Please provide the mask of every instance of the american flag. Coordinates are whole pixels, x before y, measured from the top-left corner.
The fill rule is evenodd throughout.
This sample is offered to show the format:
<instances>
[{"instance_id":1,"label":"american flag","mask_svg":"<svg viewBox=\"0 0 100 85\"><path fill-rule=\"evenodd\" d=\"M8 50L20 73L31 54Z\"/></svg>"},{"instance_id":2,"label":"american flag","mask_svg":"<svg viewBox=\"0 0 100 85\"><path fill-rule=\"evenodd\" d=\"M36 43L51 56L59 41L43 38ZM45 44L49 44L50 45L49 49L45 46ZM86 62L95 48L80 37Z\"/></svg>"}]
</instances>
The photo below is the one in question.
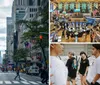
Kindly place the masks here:
<instances>
[{"instance_id":1,"label":"american flag","mask_svg":"<svg viewBox=\"0 0 100 85\"><path fill-rule=\"evenodd\" d=\"M30 48L31 47L31 43L27 41L27 42L24 43L26 48Z\"/></svg>"}]
</instances>

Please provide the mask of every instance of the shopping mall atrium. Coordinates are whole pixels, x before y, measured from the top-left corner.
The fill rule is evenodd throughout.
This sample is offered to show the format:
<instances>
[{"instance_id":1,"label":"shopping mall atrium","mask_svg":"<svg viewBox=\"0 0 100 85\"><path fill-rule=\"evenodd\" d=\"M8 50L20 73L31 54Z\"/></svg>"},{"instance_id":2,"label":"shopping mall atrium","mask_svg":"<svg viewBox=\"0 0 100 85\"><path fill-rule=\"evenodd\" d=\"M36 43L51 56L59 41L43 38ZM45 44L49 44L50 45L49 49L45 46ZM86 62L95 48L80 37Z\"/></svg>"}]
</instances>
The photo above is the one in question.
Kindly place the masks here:
<instances>
[{"instance_id":1,"label":"shopping mall atrium","mask_svg":"<svg viewBox=\"0 0 100 85\"><path fill-rule=\"evenodd\" d=\"M50 38L51 42L100 42L100 0L50 0Z\"/></svg>"}]
</instances>

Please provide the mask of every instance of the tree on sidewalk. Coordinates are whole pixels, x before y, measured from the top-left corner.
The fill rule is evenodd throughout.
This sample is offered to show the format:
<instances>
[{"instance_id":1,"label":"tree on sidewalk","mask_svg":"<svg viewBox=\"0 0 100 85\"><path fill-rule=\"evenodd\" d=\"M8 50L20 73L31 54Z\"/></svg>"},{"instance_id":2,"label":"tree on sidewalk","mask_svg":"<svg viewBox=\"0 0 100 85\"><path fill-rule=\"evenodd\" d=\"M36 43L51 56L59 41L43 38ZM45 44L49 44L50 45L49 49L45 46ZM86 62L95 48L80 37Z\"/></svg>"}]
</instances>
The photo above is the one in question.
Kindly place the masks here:
<instances>
[{"instance_id":1,"label":"tree on sidewalk","mask_svg":"<svg viewBox=\"0 0 100 85\"><path fill-rule=\"evenodd\" d=\"M41 12L39 16L41 17L41 20L40 21L36 20L31 21L23 20L18 21L16 24L20 24L21 25L22 24L26 26L27 32L24 32L22 38L23 41L28 41L26 40L30 41L34 40L35 42L34 47L31 48L35 49L33 48L37 49L35 48L40 48L43 54L43 56L45 60L46 63L45 49L44 51L44 49L49 47L49 34L48 36L49 31L48 16L49 12L48 14L48 5L47 8L46 8L43 10ZM43 38L41 41L40 36L41 34L43 37Z\"/></svg>"},{"instance_id":2,"label":"tree on sidewalk","mask_svg":"<svg viewBox=\"0 0 100 85\"><path fill-rule=\"evenodd\" d=\"M28 51L30 50L27 49L21 48L17 50L16 49L15 55L12 56L12 57L14 61L15 63L16 61L16 67L18 65L21 60L27 61L26 60L26 59L28 56Z\"/></svg>"}]
</instances>

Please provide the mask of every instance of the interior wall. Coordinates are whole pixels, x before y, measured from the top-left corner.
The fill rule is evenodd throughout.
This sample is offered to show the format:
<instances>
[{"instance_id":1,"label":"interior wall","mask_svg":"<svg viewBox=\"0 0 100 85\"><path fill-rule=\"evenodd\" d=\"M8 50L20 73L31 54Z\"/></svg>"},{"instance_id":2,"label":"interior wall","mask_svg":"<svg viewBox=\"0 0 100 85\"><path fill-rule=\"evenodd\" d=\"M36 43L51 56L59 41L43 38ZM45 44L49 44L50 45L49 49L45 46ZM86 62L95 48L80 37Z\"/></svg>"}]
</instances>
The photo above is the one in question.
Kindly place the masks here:
<instances>
[{"instance_id":1,"label":"interior wall","mask_svg":"<svg viewBox=\"0 0 100 85\"><path fill-rule=\"evenodd\" d=\"M89 56L91 56L92 45L90 44L86 45L88 44L65 44L64 47L64 51L62 55L60 56L67 56L69 54L67 53L71 51L72 53L73 51L75 55L79 56L81 51L87 52L85 53Z\"/></svg>"}]
</instances>

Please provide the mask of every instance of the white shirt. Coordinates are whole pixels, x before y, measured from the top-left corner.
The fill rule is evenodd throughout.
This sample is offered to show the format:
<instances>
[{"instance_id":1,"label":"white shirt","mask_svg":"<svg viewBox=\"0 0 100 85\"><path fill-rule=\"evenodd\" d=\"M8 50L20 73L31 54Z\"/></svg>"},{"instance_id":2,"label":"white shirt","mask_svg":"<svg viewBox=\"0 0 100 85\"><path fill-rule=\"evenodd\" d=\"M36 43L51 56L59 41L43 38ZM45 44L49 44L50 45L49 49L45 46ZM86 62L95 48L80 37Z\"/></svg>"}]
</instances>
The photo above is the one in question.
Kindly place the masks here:
<instances>
[{"instance_id":1,"label":"white shirt","mask_svg":"<svg viewBox=\"0 0 100 85\"><path fill-rule=\"evenodd\" d=\"M96 58L93 64L93 65L90 66L88 72L87 78L85 79L87 79L89 83L91 83L96 75L96 74L100 74L100 56L97 58ZM96 82L100 83L100 79L99 78Z\"/></svg>"},{"instance_id":2,"label":"white shirt","mask_svg":"<svg viewBox=\"0 0 100 85\"><path fill-rule=\"evenodd\" d=\"M63 61L62 61L58 58L54 56L52 56L51 59L51 64L50 62L51 65L50 74L54 76L51 76L51 81L50 82L54 85L66 85L67 84L67 80L68 72L67 68L64 63Z\"/></svg>"}]
</instances>

